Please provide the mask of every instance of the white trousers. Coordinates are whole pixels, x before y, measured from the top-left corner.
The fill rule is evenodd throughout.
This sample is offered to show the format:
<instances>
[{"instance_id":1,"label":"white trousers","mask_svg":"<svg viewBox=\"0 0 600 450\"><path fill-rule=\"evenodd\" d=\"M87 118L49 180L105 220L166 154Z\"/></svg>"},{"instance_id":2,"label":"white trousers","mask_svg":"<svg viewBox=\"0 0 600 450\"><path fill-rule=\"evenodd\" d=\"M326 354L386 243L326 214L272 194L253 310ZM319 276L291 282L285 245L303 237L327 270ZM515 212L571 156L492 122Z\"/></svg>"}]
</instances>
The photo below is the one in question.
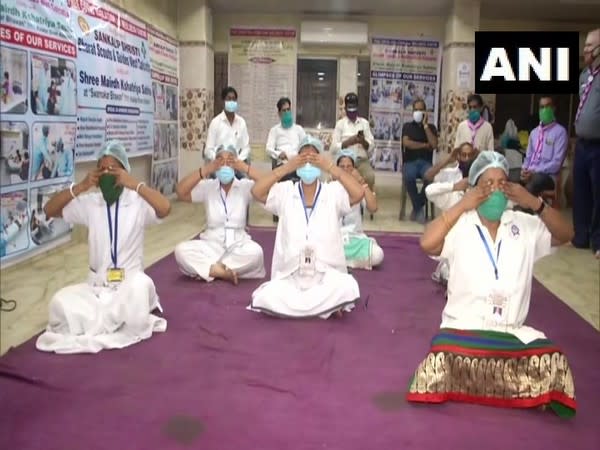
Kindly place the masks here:
<instances>
[{"instance_id":1,"label":"white trousers","mask_svg":"<svg viewBox=\"0 0 600 450\"><path fill-rule=\"evenodd\" d=\"M84 283L68 286L58 291L51 300L49 307L49 322L45 331L37 339L36 344L37 350L60 353L96 353L104 349L123 348L149 338L153 333L166 331L167 323L165 319L156 316L150 313L159 306L159 299L152 279L143 272L138 272L130 275L125 274L125 280L115 289L108 287L97 287Z\"/></svg>"},{"instance_id":2,"label":"white trousers","mask_svg":"<svg viewBox=\"0 0 600 450\"><path fill-rule=\"evenodd\" d=\"M304 279L300 280L297 274L293 274L286 278L272 280L264 283L255 290L252 295L252 301L248 309L259 312L292 318L319 317L326 319L334 312L340 309L350 312L361 295L357 281L350 275L330 268L326 273L318 273L307 287Z\"/></svg>"},{"instance_id":3,"label":"white trousers","mask_svg":"<svg viewBox=\"0 0 600 450\"><path fill-rule=\"evenodd\" d=\"M210 267L216 263L221 262L226 266L237 273L239 278L263 278L265 274L263 250L259 244L249 238L235 243L228 250L219 242L201 239L196 239L178 244L175 249L175 257L180 270L189 277L200 278L208 282L215 279L209 275Z\"/></svg>"}]
</instances>

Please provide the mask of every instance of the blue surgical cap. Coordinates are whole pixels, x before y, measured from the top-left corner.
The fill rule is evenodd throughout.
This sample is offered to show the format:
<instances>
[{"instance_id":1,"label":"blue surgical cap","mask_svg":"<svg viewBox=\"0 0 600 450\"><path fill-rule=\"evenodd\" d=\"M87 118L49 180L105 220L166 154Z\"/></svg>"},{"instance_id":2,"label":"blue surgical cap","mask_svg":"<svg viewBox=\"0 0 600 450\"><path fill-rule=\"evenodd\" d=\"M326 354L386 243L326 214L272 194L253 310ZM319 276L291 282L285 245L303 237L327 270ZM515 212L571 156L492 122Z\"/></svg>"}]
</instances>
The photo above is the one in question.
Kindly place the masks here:
<instances>
[{"instance_id":1,"label":"blue surgical cap","mask_svg":"<svg viewBox=\"0 0 600 450\"><path fill-rule=\"evenodd\" d=\"M298 153L300 153L303 148L307 146L311 146L315 148L319 153L323 153L323 145L321 141L317 138L314 137L310 135L306 135L306 136L301 142L298 148Z\"/></svg>"},{"instance_id":2,"label":"blue surgical cap","mask_svg":"<svg viewBox=\"0 0 600 450\"><path fill-rule=\"evenodd\" d=\"M217 147L215 154L217 157L220 153L227 152L231 153L232 155L237 157L237 151L235 147L236 146L230 145L221 145Z\"/></svg>"},{"instance_id":3,"label":"blue surgical cap","mask_svg":"<svg viewBox=\"0 0 600 450\"><path fill-rule=\"evenodd\" d=\"M342 157L346 157L350 158L353 162L354 163L356 163L356 153L351 149L342 149L338 154L336 159L336 163L339 163L339 161Z\"/></svg>"},{"instance_id":4,"label":"blue surgical cap","mask_svg":"<svg viewBox=\"0 0 600 450\"><path fill-rule=\"evenodd\" d=\"M114 158L119 161L127 172L130 172L131 170L125 146L121 142L117 140L113 140L105 143L105 144L100 151L97 158L99 160L105 156L110 156Z\"/></svg>"},{"instance_id":5,"label":"blue surgical cap","mask_svg":"<svg viewBox=\"0 0 600 450\"><path fill-rule=\"evenodd\" d=\"M509 167L506 158L500 153L493 151L481 151L477 157L473 162L469 170L468 179L470 185L474 186L479 178L487 169L494 168L502 169L508 177L509 171Z\"/></svg>"}]
</instances>

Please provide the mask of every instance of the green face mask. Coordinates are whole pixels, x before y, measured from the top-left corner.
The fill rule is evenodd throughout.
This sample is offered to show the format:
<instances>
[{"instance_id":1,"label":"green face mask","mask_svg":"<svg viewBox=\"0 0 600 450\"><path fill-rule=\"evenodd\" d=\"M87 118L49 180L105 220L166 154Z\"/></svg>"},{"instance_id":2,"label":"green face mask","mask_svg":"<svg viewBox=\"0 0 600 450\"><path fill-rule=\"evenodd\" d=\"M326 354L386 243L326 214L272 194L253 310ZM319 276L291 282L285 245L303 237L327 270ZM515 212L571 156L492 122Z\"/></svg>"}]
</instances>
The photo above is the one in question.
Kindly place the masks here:
<instances>
[{"instance_id":1,"label":"green face mask","mask_svg":"<svg viewBox=\"0 0 600 450\"><path fill-rule=\"evenodd\" d=\"M498 221L501 217L507 206L508 200L503 192L499 191L494 191L485 202L482 203L477 209L480 215L486 219L492 221Z\"/></svg>"},{"instance_id":2,"label":"green face mask","mask_svg":"<svg viewBox=\"0 0 600 450\"><path fill-rule=\"evenodd\" d=\"M109 174L103 174L99 179L99 187L102 193L104 199L109 206L110 206L117 201L123 191L123 186L116 186L116 176Z\"/></svg>"},{"instance_id":3,"label":"green face mask","mask_svg":"<svg viewBox=\"0 0 600 450\"><path fill-rule=\"evenodd\" d=\"M539 110L539 118L541 122L543 125L547 125L555 120L555 117L553 108L549 107L544 107Z\"/></svg>"},{"instance_id":4,"label":"green face mask","mask_svg":"<svg viewBox=\"0 0 600 450\"><path fill-rule=\"evenodd\" d=\"M290 111L285 111L282 115L281 119L281 123L283 128L290 128L293 124L293 119L292 112Z\"/></svg>"}]
</instances>

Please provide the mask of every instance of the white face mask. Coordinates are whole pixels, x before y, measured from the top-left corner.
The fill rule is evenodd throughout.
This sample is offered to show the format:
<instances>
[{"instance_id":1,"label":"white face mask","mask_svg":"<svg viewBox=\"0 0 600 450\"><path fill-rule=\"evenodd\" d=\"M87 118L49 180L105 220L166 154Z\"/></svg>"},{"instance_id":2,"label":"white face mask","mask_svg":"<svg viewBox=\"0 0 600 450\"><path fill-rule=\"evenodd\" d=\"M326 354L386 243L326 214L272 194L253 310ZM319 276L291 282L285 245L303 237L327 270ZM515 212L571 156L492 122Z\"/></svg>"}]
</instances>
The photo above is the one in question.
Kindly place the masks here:
<instances>
[{"instance_id":1,"label":"white face mask","mask_svg":"<svg viewBox=\"0 0 600 450\"><path fill-rule=\"evenodd\" d=\"M424 112L422 111L414 111L413 114L413 118L417 123L421 123L423 119L424 115Z\"/></svg>"}]
</instances>

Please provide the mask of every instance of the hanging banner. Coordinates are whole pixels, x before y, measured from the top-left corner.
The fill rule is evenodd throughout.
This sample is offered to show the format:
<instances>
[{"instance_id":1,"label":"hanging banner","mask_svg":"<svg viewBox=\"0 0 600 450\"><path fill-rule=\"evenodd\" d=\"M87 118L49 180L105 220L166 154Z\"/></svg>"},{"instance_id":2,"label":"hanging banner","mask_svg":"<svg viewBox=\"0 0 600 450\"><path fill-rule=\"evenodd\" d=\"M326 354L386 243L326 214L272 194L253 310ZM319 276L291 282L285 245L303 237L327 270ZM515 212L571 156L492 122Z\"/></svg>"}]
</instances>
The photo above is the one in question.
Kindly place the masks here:
<instances>
[{"instance_id":1,"label":"hanging banner","mask_svg":"<svg viewBox=\"0 0 600 450\"><path fill-rule=\"evenodd\" d=\"M73 181L76 128L76 64L77 48L75 38L70 29L70 13L66 0L43 1L3 0L0 12L0 76L2 80L0 96L0 260L3 265L21 260L70 239L71 227L59 218L46 218L43 209L50 196L68 186Z\"/></svg>"},{"instance_id":2,"label":"hanging banner","mask_svg":"<svg viewBox=\"0 0 600 450\"><path fill-rule=\"evenodd\" d=\"M429 117L429 122L437 127L439 104L439 94L441 74L441 49L440 42L435 40L372 37L371 42L371 68L370 119L376 143L372 164L377 169L399 171L402 165L401 142L403 124L412 121L412 105L415 100L421 99L425 102Z\"/></svg>"},{"instance_id":3,"label":"hanging banner","mask_svg":"<svg viewBox=\"0 0 600 450\"><path fill-rule=\"evenodd\" d=\"M147 25L116 9L94 0L68 0L71 7L71 26L77 40L78 53L77 92L78 108L77 161L94 160L97 152L107 140L118 139L124 143L130 157L151 154L153 150L154 105Z\"/></svg>"},{"instance_id":4,"label":"hanging banner","mask_svg":"<svg viewBox=\"0 0 600 450\"><path fill-rule=\"evenodd\" d=\"M149 27L148 31L153 83L152 87L154 100L154 136L151 186L167 196L173 195L178 181L179 163L179 148L178 123L179 105L178 70L179 58L177 41L156 29Z\"/></svg>"},{"instance_id":5,"label":"hanging banner","mask_svg":"<svg viewBox=\"0 0 600 450\"><path fill-rule=\"evenodd\" d=\"M264 146L269 130L279 122L276 105L280 97L291 98L294 109L296 96L297 52L297 33L295 29L237 28L230 29L229 42L229 84L235 88L238 93L239 114L246 120L251 144ZM221 111L215 111L216 115Z\"/></svg>"}]
</instances>

